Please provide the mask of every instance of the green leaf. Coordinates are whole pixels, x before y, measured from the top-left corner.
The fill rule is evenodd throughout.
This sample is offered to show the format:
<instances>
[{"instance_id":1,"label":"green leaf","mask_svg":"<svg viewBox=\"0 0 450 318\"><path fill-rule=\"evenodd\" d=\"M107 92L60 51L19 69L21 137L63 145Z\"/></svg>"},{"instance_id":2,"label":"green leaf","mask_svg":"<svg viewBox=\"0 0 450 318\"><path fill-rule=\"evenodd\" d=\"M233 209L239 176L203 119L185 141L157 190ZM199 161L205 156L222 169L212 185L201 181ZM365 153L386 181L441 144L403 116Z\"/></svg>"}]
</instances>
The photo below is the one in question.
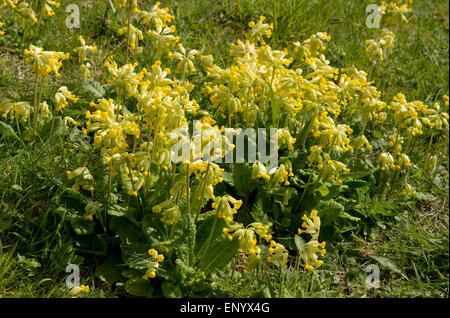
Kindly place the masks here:
<instances>
[{"instance_id":1,"label":"green leaf","mask_svg":"<svg viewBox=\"0 0 450 318\"><path fill-rule=\"evenodd\" d=\"M63 131L63 123L62 118L58 116L54 118L54 123L52 119L46 119L42 127L39 131L39 135L43 140L47 140L50 136L50 132L52 129L52 123L53 125L53 129L52 134L53 136L61 134Z\"/></svg>"},{"instance_id":2,"label":"green leaf","mask_svg":"<svg viewBox=\"0 0 450 318\"><path fill-rule=\"evenodd\" d=\"M149 245L143 242L141 243L122 244L121 247L122 254L121 255L124 263L134 269L141 270L148 270L149 257L148 253Z\"/></svg>"},{"instance_id":3,"label":"green leaf","mask_svg":"<svg viewBox=\"0 0 450 318\"><path fill-rule=\"evenodd\" d=\"M415 195L416 198L423 201L434 201L436 198L432 194L420 192L417 192Z\"/></svg>"},{"instance_id":4,"label":"green leaf","mask_svg":"<svg viewBox=\"0 0 450 318\"><path fill-rule=\"evenodd\" d=\"M11 126L5 123L0 121L0 135L9 140L22 142L21 141L21 140L16 134Z\"/></svg>"},{"instance_id":5,"label":"green leaf","mask_svg":"<svg viewBox=\"0 0 450 318\"><path fill-rule=\"evenodd\" d=\"M325 226L329 224L335 220L340 214L343 210L344 212L344 207L340 204L333 200L322 202L321 201L319 208L318 214L321 220L321 225Z\"/></svg>"},{"instance_id":6,"label":"green leaf","mask_svg":"<svg viewBox=\"0 0 450 318\"><path fill-rule=\"evenodd\" d=\"M145 280L141 277L134 277L130 279L125 283L125 288L128 293L134 296L145 297L150 297L153 292L153 288L151 282L151 280Z\"/></svg>"},{"instance_id":7,"label":"green leaf","mask_svg":"<svg viewBox=\"0 0 450 318\"><path fill-rule=\"evenodd\" d=\"M83 89L91 93L97 98L101 98L105 95L106 91L105 90L100 83L88 78L87 77L83 83Z\"/></svg>"},{"instance_id":8,"label":"green leaf","mask_svg":"<svg viewBox=\"0 0 450 318\"><path fill-rule=\"evenodd\" d=\"M355 222L361 221L361 219L357 217L351 215L344 211L339 215L339 217L347 219L351 221L357 221Z\"/></svg>"},{"instance_id":9,"label":"green leaf","mask_svg":"<svg viewBox=\"0 0 450 318\"><path fill-rule=\"evenodd\" d=\"M162 283L161 287L164 297L169 298L178 298L182 297L182 293L180 288L166 281Z\"/></svg>"},{"instance_id":10,"label":"green leaf","mask_svg":"<svg viewBox=\"0 0 450 318\"><path fill-rule=\"evenodd\" d=\"M222 229L226 226L226 222L222 219L218 217L215 228L211 237L207 253L202 262L201 267L205 272L212 272L217 268L226 266L236 254L239 246L238 240L229 241L227 237L223 234ZM203 220L197 227L197 231L195 248L195 252L198 257L202 257L205 248L207 244L207 240L210 234L215 218L215 214L211 214Z\"/></svg>"},{"instance_id":11,"label":"green leaf","mask_svg":"<svg viewBox=\"0 0 450 318\"><path fill-rule=\"evenodd\" d=\"M110 229L119 236L122 242L145 242L146 238L137 224L133 223L125 217L112 217L110 224Z\"/></svg>"},{"instance_id":12,"label":"green leaf","mask_svg":"<svg viewBox=\"0 0 450 318\"><path fill-rule=\"evenodd\" d=\"M251 192L255 189L257 183L252 178L252 167L246 163L241 164L235 164L233 170L233 183L238 194L239 195L244 197L248 197Z\"/></svg>"},{"instance_id":13,"label":"green leaf","mask_svg":"<svg viewBox=\"0 0 450 318\"><path fill-rule=\"evenodd\" d=\"M196 231L195 248L195 252L197 256L205 246L213 225L215 217L215 213L211 213L202 221L198 223ZM222 218L217 218L216 225L213 234L211 237L211 242L218 240L225 237L222 231L223 228L226 227L226 223Z\"/></svg>"},{"instance_id":14,"label":"green leaf","mask_svg":"<svg viewBox=\"0 0 450 318\"><path fill-rule=\"evenodd\" d=\"M277 105L276 101L274 97L274 93L271 85L269 85L270 102L272 114L272 117L273 127L277 128L278 122L278 112Z\"/></svg>"},{"instance_id":15,"label":"green leaf","mask_svg":"<svg viewBox=\"0 0 450 318\"><path fill-rule=\"evenodd\" d=\"M77 235L88 235L92 233L93 233L95 223L92 221L87 220L80 216L70 216L70 222L74 231Z\"/></svg>"},{"instance_id":16,"label":"green leaf","mask_svg":"<svg viewBox=\"0 0 450 318\"><path fill-rule=\"evenodd\" d=\"M117 254L113 254L104 261L101 265L97 267L95 275L101 280L109 284L113 284L121 279L121 271L119 265L121 265L123 262Z\"/></svg>"},{"instance_id":17,"label":"green leaf","mask_svg":"<svg viewBox=\"0 0 450 318\"><path fill-rule=\"evenodd\" d=\"M329 194L329 190L328 189L325 185L321 184L321 185L314 189L313 193L319 192L323 198Z\"/></svg>"},{"instance_id":18,"label":"green leaf","mask_svg":"<svg viewBox=\"0 0 450 318\"><path fill-rule=\"evenodd\" d=\"M100 234L102 235L97 234L93 234L88 236L84 236L78 240L77 244L83 249L87 252L91 252L99 255L103 255L106 256L107 254L107 248L108 242L107 244L109 237L105 234ZM91 221L87 222L93 223L95 223Z\"/></svg>"},{"instance_id":19,"label":"green leaf","mask_svg":"<svg viewBox=\"0 0 450 318\"><path fill-rule=\"evenodd\" d=\"M397 273L399 274L407 280L408 280L407 276L404 273L395 263L392 259L386 257L375 255L371 255L370 257L377 261L381 266L387 269Z\"/></svg>"},{"instance_id":20,"label":"green leaf","mask_svg":"<svg viewBox=\"0 0 450 318\"><path fill-rule=\"evenodd\" d=\"M182 216L180 220L177 224L177 227L175 231L175 236L176 238L174 244L176 250L177 256L181 259L188 265L194 264L195 258L194 248L195 250L196 229L195 224L193 218L187 214Z\"/></svg>"},{"instance_id":21,"label":"green leaf","mask_svg":"<svg viewBox=\"0 0 450 318\"><path fill-rule=\"evenodd\" d=\"M349 187L350 190L354 189L361 188L368 185L369 183L365 181L361 180L352 180L354 181L349 181L344 183L345 185Z\"/></svg>"},{"instance_id":22,"label":"green leaf","mask_svg":"<svg viewBox=\"0 0 450 318\"><path fill-rule=\"evenodd\" d=\"M373 136L376 138L381 138L383 134L382 133L382 132L378 130L374 130L373 132Z\"/></svg>"},{"instance_id":23,"label":"green leaf","mask_svg":"<svg viewBox=\"0 0 450 318\"><path fill-rule=\"evenodd\" d=\"M62 206L80 211L84 211L85 207L88 203L88 199L81 194L81 193L70 188L66 188L61 195L60 201Z\"/></svg>"},{"instance_id":24,"label":"green leaf","mask_svg":"<svg viewBox=\"0 0 450 318\"><path fill-rule=\"evenodd\" d=\"M239 241L236 239L229 241L224 235L223 238L217 241L212 242L203 260L201 268L207 273L212 273L218 268L222 268L226 266L235 256L239 247Z\"/></svg>"},{"instance_id":25,"label":"green leaf","mask_svg":"<svg viewBox=\"0 0 450 318\"><path fill-rule=\"evenodd\" d=\"M301 252L306 244L306 243L300 236L296 234L294 237L294 241L297 248L298 252Z\"/></svg>"},{"instance_id":26,"label":"green leaf","mask_svg":"<svg viewBox=\"0 0 450 318\"><path fill-rule=\"evenodd\" d=\"M129 208L118 205L112 205L107 211L109 215L116 216L125 216Z\"/></svg>"}]
</instances>

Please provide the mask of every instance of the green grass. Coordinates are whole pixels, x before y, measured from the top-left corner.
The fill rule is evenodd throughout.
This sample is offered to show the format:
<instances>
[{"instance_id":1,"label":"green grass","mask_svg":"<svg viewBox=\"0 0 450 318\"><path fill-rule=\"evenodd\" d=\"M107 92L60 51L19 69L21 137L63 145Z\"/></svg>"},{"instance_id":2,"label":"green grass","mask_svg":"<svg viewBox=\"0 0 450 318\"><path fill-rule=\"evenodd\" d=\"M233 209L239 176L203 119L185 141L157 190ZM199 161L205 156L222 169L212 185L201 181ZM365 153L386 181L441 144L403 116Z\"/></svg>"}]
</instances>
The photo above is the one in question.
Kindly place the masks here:
<instances>
[{"instance_id":1,"label":"green grass","mask_svg":"<svg viewBox=\"0 0 450 318\"><path fill-rule=\"evenodd\" d=\"M203 54L214 54L215 62L221 66L230 64L228 53L230 43L243 36L249 22L263 15L276 26L270 45L279 50L295 41L300 41L319 31L327 31L333 39L328 44L326 54L332 65L339 67L353 66L368 71L386 100L401 91L410 100L421 100L430 105L449 92L449 4L445 1L415 0L409 23L395 27L397 43L385 62L372 68L364 52L364 41L375 36L376 31L365 26L365 7L374 1L317 1L295 0L269 1L222 0L204 1L200 0L182 1L163 1L175 16L174 22L185 47L200 49ZM397 207L394 213L381 216L372 216L362 222L351 222L337 231L335 240L328 243L324 266L312 275L307 297L449 297L449 249L448 144L433 144L432 153L440 155L441 165L431 174L421 169L409 177L411 183L421 190L423 197ZM82 281L91 286L92 292L82 297L116 297L124 295L123 288L102 283L95 276L95 265L102 257L82 254L73 243L71 233L58 209L58 199L65 187L64 172L86 160L80 149L81 145L71 143L69 134L63 134L28 145L0 136L0 297L69 297L64 282L66 265L71 262L78 263L85 257L82 266ZM124 25L125 15L106 14L106 1L80 1L81 15L81 29L72 31L65 28L65 6L72 1L64 0L56 15L38 30L25 30L25 36L47 50L71 52L76 44L76 37L81 34L101 49L93 64L93 78L100 81L103 60L111 53L123 62L123 42L113 36L113 30ZM0 39L0 97L33 101L33 75L24 62L21 25L10 25L10 18L0 14L7 35ZM249 277L243 281L225 271L216 277L217 285L227 286L227 296L244 297L250 295L304 297L306 276L300 278L301 284L287 273L283 280L286 288L278 290L260 289L261 283ZM52 96L58 87L66 84L82 101L68 113L74 118L82 114L83 108L90 100L81 86L81 78L74 58L64 65L59 79L45 85L43 99ZM368 264L379 264L381 269L381 286L377 289L365 289L363 272ZM430 151L427 145L417 142L411 145L413 162L422 162ZM378 204L368 198L359 208L371 210ZM270 277L273 285L278 285L282 279L278 272ZM389 264L376 261L377 255L389 259ZM150 53L147 58L151 63L157 58Z\"/></svg>"}]
</instances>

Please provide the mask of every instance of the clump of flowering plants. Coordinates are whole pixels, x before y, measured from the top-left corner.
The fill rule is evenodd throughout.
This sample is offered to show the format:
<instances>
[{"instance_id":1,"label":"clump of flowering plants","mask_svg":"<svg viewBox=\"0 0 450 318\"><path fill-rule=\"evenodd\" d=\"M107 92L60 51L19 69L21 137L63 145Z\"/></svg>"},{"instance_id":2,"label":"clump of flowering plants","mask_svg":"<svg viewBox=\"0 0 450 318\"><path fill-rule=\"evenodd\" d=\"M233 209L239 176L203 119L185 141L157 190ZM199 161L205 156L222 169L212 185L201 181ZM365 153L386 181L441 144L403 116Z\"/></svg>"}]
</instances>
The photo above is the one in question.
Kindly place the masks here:
<instances>
[{"instance_id":1,"label":"clump of flowering plants","mask_svg":"<svg viewBox=\"0 0 450 318\"><path fill-rule=\"evenodd\" d=\"M95 156L96 164L91 166L83 162L67 169L63 182L66 188L59 199L67 204L57 210L67 216L76 237L88 237L103 247L96 254L108 256L108 247L117 243L121 259L114 265L126 265L119 275L124 278L126 292L139 296L191 296L206 295L216 288L212 277L225 268L238 272L230 263L243 263L243 270L263 280L275 270L292 272L296 280L302 271L309 274L326 262L325 238L330 226L343 218L356 219L343 210L353 202L344 198L346 193L370 191L376 198L415 196L415 191L407 179L415 167L409 156L411 142L427 133L431 139L448 132L448 97L444 94L442 104L427 105L420 101L410 101L400 92L391 100L384 100L368 73L354 66L336 67L327 59L327 45L333 39L325 32L318 32L285 48L273 48L269 45L274 27L264 16L249 23L245 37L232 43L229 49L230 65L215 65L218 58L184 46L173 23L175 17L158 2L145 11L136 0L115 0L115 9L123 24L114 26L118 41L124 44L125 57L108 55L101 64L102 83L92 80L90 58L99 52L97 46L79 34L72 59L82 74L89 100L81 118L64 117L66 110L80 101L67 86L60 86L49 101L42 100L43 83L60 76L59 71L69 53L49 51L31 44L22 52L35 78L33 103L0 97L0 112L4 121L14 120L20 136L26 130L29 142L48 126L46 137L52 138L57 124L81 133L79 138L85 142L86 156ZM262 160L252 160L250 155L230 165L225 160L235 149L234 139L223 133L228 129L238 135L256 128L275 132L278 163L274 168ZM383 28L377 39L366 41L366 52L371 62L376 63L386 60L385 48L395 49L395 33ZM380 13L387 19L406 22L410 2L382 4ZM26 1L6 1L5 6L36 23L33 11L26 10ZM42 14L50 18L57 2L45 1ZM429 170L435 169L437 158L430 158ZM387 138L371 131L389 131ZM250 139L244 148L251 149ZM263 145L271 147L271 140Z\"/></svg>"}]
</instances>

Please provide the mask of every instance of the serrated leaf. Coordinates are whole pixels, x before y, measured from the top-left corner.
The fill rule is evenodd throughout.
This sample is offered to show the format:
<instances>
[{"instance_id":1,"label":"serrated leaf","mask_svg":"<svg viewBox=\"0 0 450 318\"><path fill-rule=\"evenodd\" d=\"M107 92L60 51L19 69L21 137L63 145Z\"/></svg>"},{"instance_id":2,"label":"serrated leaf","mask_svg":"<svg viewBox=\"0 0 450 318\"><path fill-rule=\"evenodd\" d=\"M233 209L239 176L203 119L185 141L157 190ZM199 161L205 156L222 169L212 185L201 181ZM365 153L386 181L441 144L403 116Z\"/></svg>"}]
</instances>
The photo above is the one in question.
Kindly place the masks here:
<instances>
[{"instance_id":1,"label":"serrated leaf","mask_svg":"<svg viewBox=\"0 0 450 318\"><path fill-rule=\"evenodd\" d=\"M321 202L320 205L319 209L318 214L321 220L321 226L325 226L332 223L339 215L343 210L344 212L344 207L340 204L334 200L330 200L330 201Z\"/></svg>"},{"instance_id":2,"label":"serrated leaf","mask_svg":"<svg viewBox=\"0 0 450 318\"><path fill-rule=\"evenodd\" d=\"M252 168L247 164L235 164L233 171L233 183L238 195L246 197L255 189L256 183L254 179L252 179Z\"/></svg>"},{"instance_id":3,"label":"serrated leaf","mask_svg":"<svg viewBox=\"0 0 450 318\"><path fill-rule=\"evenodd\" d=\"M329 194L329 190L328 189L325 185L321 184L321 185L315 188L313 192L314 193L319 192L323 198Z\"/></svg>"},{"instance_id":4,"label":"serrated leaf","mask_svg":"<svg viewBox=\"0 0 450 318\"><path fill-rule=\"evenodd\" d=\"M180 288L166 281L162 283L161 288L164 297L169 298L178 298L182 297L182 293Z\"/></svg>"},{"instance_id":5,"label":"serrated leaf","mask_svg":"<svg viewBox=\"0 0 450 318\"><path fill-rule=\"evenodd\" d=\"M109 284L113 284L121 279L121 273L120 266L123 262L119 256L115 254L113 254L104 261L101 265L96 268L96 276L101 280Z\"/></svg>"},{"instance_id":6,"label":"serrated leaf","mask_svg":"<svg viewBox=\"0 0 450 318\"><path fill-rule=\"evenodd\" d=\"M175 238L174 244L178 257L184 261L188 265L192 265L195 260L195 255L194 251L195 247L196 229L193 218L188 214L182 216L180 220L177 224L177 227L175 231Z\"/></svg>"},{"instance_id":7,"label":"serrated leaf","mask_svg":"<svg viewBox=\"0 0 450 318\"><path fill-rule=\"evenodd\" d=\"M105 95L106 91L105 90L100 83L88 78L87 77L83 83L83 89L91 93L97 98L101 98Z\"/></svg>"},{"instance_id":8,"label":"serrated leaf","mask_svg":"<svg viewBox=\"0 0 450 318\"><path fill-rule=\"evenodd\" d=\"M418 193L415 193L415 197L420 200L425 201L434 201L436 198L432 194L420 192L416 192Z\"/></svg>"},{"instance_id":9,"label":"serrated leaf","mask_svg":"<svg viewBox=\"0 0 450 318\"><path fill-rule=\"evenodd\" d=\"M113 205L108 209L107 213L110 215L115 216L125 216L128 209L125 207L118 205Z\"/></svg>"},{"instance_id":10,"label":"serrated leaf","mask_svg":"<svg viewBox=\"0 0 450 318\"><path fill-rule=\"evenodd\" d=\"M149 297L153 293L153 289L152 284L150 280L145 280L141 277L134 277L130 279L125 283L125 288L128 293L134 296L145 297Z\"/></svg>"},{"instance_id":11,"label":"serrated leaf","mask_svg":"<svg viewBox=\"0 0 450 318\"><path fill-rule=\"evenodd\" d=\"M21 142L21 140L16 134L13 128L9 125L5 123L0 121L0 136L2 136L7 139Z\"/></svg>"},{"instance_id":12,"label":"serrated leaf","mask_svg":"<svg viewBox=\"0 0 450 318\"><path fill-rule=\"evenodd\" d=\"M361 221L361 219L357 217L355 217L351 215L344 211L340 213L339 217L340 217L353 221L357 221L355 222Z\"/></svg>"},{"instance_id":13,"label":"serrated leaf","mask_svg":"<svg viewBox=\"0 0 450 318\"><path fill-rule=\"evenodd\" d=\"M201 264L201 268L207 273L212 273L218 268L222 268L226 266L235 256L239 247L239 242L236 238L232 241L228 240L224 235L223 238L217 241L212 242Z\"/></svg>"}]
</instances>

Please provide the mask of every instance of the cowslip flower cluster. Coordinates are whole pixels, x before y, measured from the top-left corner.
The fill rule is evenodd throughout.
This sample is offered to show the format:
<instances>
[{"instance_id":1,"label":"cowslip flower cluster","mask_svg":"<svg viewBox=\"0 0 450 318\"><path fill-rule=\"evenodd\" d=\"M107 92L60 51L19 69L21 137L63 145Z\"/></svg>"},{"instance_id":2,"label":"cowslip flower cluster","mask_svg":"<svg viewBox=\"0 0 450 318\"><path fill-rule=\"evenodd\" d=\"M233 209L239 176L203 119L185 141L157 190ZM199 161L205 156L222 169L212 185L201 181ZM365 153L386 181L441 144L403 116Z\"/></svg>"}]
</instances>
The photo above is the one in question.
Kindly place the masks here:
<instances>
[{"instance_id":1,"label":"cowslip flower cluster","mask_svg":"<svg viewBox=\"0 0 450 318\"><path fill-rule=\"evenodd\" d=\"M89 293L90 289L91 288L87 285L81 285L72 288L69 293L71 296L75 296L81 293Z\"/></svg>"},{"instance_id":2,"label":"cowslip flower cluster","mask_svg":"<svg viewBox=\"0 0 450 318\"><path fill-rule=\"evenodd\" d=\"M42 47L37 47L33 45L30 45L29 49L24 49L24 54L28 57L24 60L30 64L33 71L39 76L49 77L51 73L54 73L56 77L59 77L60 75L58 71L62 65L61 60L69 59L69 53L58 52L52 51L44 51Z\"/></svg>"},{"instance_id":3,"label":"cowslip flower cluster","mask_svg":"<svg viewBox=\"0 0 450 318\"><path fill-rule=\"evenodd\" d=\"M406 14L412 11L412 8L408 7L412 4L412 0L399 0L401 1L387 3L383 1L378 7L379 15L380 17L379 24L383 18L387 24L396 25L400 24L402 22L409 23ZM383 28L380 33L377 40L371 39L365 41L366 48L365 51L370 61L377 64L377 60L383 61L385 59L384 52L384 47L394 48L395 41L395 34L387 28Z\"/></svg>"},{"instance_id":4,"label":"cowslip flower cluster","mask_svg":"<svg viewBox=\"0 0 450 318\"><path fill-rule=\"evenodd\" d=\"M164 260L164 255L159 253L158 252L157 250L153 248L148 250L148 254L150 255L150 260L149 260L147 265L149 268L146 272L142 277L145 280L150 279L148 278L152 279L156 277L157 270L159 266Z\"/></svg>"},{"instance_id":5,"label":"cowslip flower cluster","mask_svg":"<svg viewBox=\"0 0 450 318\"><path fill-rule=\"evenodd\" d=\"M67 172L66 170L67 179L70 181L75 180L75 183L72 185L72 189L77 191L81 188L85 190L94 191L94 189L93 182L94 184L94 179L89 170L87 167L79 167L72 171L68 170Z\"/></svg>"},{"instance_id":6,"label":"cowslip flower cluster","mask_svg":"<svg viewBox=\"0 0 450 318\"><path fill-rule=\"evenodd\" d=\"M60 87L55 95L55 100L56 104L55 107L55 111L60 111L68 105L68 100L70 100L76 103L78 99L75 95L70 92L66 86L61 86L63 87Z\"/></svg>"},{"instance_id":7,"label":"cowslip flower cluster","mask_svg":"<svg viewBox=\"0 0 450 318\"><path fill-rule=\"evenodd\" d=\"M54 16L55 14L54 8L58 8L60 7L60 3L52 0L46 0L42 8L42 15L47 16Z\"/></svg>"},{"instance_id":8,"label":"cowslip flower cluster","mask_svg":"<svg viewBox=\"0 0 450 318\"><path fill-rule=\"evenodd\" d=\"M27 123L29 117L31 108L29 102L15 102L9 99L5 98L0 98L0 111L2 118L8 118L11 120L17 119Z\"/></svg>"},{"instance_id":9,"label":"cowslip flower cluster","mask_svg":"<svg viewBox=\"0 0 450 318\"><path fill-rule=\"evenodd\" d=\"M317 254L324 256L326 253L325 247L326 243L324 242L319 243L318 239L320 232L320 225L321 225L317 210L312 210L309 217L305 214L302 218L303 221L302 226L303 227L298 229L298 234L306 233L311 235L311 239L303 248L300 252L300 258L304 261L306 270L311 271L316 267L320 267L324 261L319 259Z\"/></svg>"}]
</instances>

